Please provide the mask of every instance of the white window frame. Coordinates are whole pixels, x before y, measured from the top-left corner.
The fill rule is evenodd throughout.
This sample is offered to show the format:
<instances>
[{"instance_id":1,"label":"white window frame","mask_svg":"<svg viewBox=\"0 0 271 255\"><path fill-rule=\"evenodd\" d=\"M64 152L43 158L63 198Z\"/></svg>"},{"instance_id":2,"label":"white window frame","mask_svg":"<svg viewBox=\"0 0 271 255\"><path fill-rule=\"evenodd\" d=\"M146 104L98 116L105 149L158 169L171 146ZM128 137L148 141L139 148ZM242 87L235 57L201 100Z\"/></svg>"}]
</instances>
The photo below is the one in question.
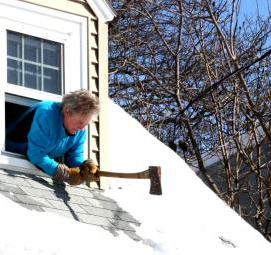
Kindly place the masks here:
<instances>
[{"instance_id":1,"label":"white window frame","mask_svg":"<svg viewBox=\"0 0 271 255\"><path fill-rule=\"evenodd\" d=\"M7 83L7 30L13 31L57 42L62 43L64 48L64 68L63 75L64 89L63 93L65 93L82 88L87 89L88 77L87 79L88 67L87 26L87 18L80 16L21 1L15 0L0 0L0 69L1 73L0 78L0 115L5 121L5 93L40 100L49 100L60 101L63 96ZM27 160L9 155L4 151L5 141L5 124L0 125L0 167L2 168L30 173L39 173L43 175L41 171L36 171L34 166ZM87 142L86 144L86 156L87 154Z\"/></svg>"}]
</instances>

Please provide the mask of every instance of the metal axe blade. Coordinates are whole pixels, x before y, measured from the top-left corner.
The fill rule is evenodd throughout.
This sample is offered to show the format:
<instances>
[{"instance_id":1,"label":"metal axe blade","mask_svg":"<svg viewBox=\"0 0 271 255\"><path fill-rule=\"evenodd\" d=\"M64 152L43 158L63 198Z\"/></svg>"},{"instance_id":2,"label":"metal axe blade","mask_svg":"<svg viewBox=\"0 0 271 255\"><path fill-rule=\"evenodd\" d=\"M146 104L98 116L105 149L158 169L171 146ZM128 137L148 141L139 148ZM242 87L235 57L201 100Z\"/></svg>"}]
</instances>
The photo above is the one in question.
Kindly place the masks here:
<instances>
[{"instance_id":1,"label":"metal axe blade","mask_svg":"<svg viewBox=\"0 0 271 255\"><path fill-rule=\"evenodd\" d=\"M161 167L157 166L150 166L149 169L150 183L151 181L150 188L150 194L158 195L162 195L161 177Z\"/></svg>"}]
</instances>

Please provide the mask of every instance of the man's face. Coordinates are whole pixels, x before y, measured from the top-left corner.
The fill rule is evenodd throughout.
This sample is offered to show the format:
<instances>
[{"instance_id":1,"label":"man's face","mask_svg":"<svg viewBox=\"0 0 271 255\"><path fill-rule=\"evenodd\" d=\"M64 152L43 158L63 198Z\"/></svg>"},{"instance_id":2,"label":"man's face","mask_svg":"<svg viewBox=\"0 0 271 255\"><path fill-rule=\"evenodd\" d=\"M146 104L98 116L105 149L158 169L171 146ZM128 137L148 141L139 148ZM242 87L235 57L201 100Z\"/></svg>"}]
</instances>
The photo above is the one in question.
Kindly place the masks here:
<instances>
[{"instance_id":1,"label":"man's face","mask_svg":"<svg viewBox=\"0 0 271 255\"><path fill-rule=\"evenodd\" d=\"M70 135L74 135L77 131L84 129L91 120L92 116L91 114L85 115L78 113L73 113L69 110L71 109L66 108L64 111L64 126L66 130Z\"/></svg>"}]
</instances>

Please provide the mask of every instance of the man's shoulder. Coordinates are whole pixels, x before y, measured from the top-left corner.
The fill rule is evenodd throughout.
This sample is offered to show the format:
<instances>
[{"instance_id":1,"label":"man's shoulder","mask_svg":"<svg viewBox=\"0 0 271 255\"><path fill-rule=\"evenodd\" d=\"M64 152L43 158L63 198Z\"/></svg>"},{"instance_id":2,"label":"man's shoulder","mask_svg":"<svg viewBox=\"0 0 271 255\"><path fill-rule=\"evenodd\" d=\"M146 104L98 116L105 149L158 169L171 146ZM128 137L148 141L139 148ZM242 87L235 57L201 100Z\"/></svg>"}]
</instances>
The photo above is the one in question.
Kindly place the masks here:
<instances>
[{"instance_id":1,"label":"man's shoulder","mask_svg":"<svg viewBox=\"0 0 271 255\"><path fill-rule=\"evenodd\" d=\"M43 111L59 111L60 109L60 104L59 102L51 101L44 101L40 102L35 105L36 109Z\"/></svg>"}]
</instances>

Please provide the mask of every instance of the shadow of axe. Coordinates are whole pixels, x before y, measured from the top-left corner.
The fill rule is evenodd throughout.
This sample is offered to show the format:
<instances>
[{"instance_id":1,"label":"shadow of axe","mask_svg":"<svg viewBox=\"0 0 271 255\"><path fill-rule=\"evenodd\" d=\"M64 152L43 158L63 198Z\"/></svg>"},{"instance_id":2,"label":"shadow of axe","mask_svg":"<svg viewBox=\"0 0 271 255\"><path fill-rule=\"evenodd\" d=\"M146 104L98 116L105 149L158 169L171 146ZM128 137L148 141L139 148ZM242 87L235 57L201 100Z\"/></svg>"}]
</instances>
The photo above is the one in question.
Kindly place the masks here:
<instances>
[{"instance_id":1,"label":"shadow of axe","mask_svg":"<svg viewBox=\"0 0 271 255\"><path fill-rule=\"evenodd\" d=\"M120 178L137 179L150 179L150 192L148 193L155 195L162 195L161 178L161 167L159 166L149 166L148 170L147 170L141 172L129 173L109 172L105 171L100 171L98 172L99 176L110 177Z\"/></svg>"}]
</instances>

